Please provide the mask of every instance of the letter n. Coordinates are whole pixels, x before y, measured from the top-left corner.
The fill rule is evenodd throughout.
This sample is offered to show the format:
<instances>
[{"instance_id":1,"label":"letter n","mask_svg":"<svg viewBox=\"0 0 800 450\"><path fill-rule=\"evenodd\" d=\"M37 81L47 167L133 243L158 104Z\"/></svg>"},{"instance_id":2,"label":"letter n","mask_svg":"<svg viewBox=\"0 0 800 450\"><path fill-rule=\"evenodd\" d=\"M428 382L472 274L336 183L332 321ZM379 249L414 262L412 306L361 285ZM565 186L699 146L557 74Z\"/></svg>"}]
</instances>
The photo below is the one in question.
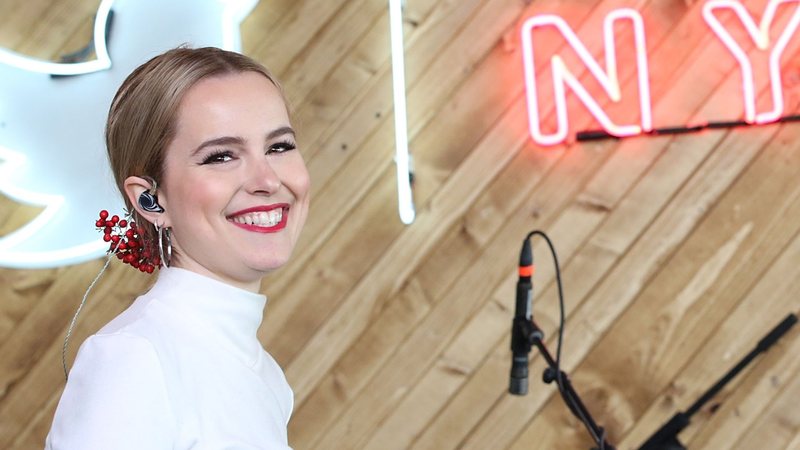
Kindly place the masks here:
<instances>
[{"instance_id":1,"label":"letter n","mask_svg":"<svg viewBox=\"0 0 800 450\"><path fill-rule=\"evenodd\" d=\"M644 27L641 16L635 10L624 8L609 13L604 20L604 41L606 67L604 71L563 18L553 15L545 15L533 16L524 23L522 29L523 59L525 75L530 134L534 141L542 145L553 145L561 143L566 139L568 131L568 120L566 108L566 87L572 91L608 133L615 136L626 136L638 134L652 129L652 117ZM614 30L614 22L625 19L631 22L633 26L634 48L636 53L640 115L640 124L618 124L613 122L596 100L573 74L559 55L552 55L550 59L557 124L555 132L546 134L541 127L542 122L538 95L536 59L534 53L534 41L537 29L548 26L553 27L576 53L589 72L599 83L610 100L616 102L621 101L622 96L617 64Z\"/></svg>"}]
</instances>

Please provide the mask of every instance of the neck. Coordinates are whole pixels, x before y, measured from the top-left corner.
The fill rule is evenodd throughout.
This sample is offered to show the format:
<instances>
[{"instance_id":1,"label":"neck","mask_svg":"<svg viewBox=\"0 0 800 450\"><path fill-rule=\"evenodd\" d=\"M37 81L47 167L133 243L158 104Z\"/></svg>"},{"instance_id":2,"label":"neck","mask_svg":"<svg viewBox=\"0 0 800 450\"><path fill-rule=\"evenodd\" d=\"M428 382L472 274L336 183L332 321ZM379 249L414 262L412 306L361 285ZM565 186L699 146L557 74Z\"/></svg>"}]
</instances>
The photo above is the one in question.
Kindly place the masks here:
<instances>
[{"instance_id":1,"label":"neck","mask_svg":"<svg viewBox=\"0 0 800 450\"><path fill-rule=\"evenodd\" d=\"M208 277L235 287L255 293L259 293L263 275L250 279L244 280L235 278L228 275L219 273L211 270L195 262L185 264L174 258L170 267L180 268L186 270Z\"/></svg>"}]
</instances>

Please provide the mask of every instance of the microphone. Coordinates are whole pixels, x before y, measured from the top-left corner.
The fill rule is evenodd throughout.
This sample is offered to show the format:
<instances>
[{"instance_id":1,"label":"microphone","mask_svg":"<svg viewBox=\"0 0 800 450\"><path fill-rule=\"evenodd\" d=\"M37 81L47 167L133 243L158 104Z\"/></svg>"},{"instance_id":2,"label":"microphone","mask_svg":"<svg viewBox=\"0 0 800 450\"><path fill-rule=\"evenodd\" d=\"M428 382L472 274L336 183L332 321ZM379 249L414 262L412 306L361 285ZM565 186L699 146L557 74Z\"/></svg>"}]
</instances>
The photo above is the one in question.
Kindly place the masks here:
<instances>
[{"instance_id":1,"label":"microphone","mask_svg":"<svg viewBox=\"0 0 800 450\"><path fill-rule=\"evenodd\" d=\"M526 395L528 391L528 369L529 361L528 356L531 349L531 344L529 340L530 324L532 317L532 276L534 271L533 258L529 237L525 237L520 254L519 267L519 279L517 283L515 316L512 322L511 338L512 364L510 374L509 393L515 395Z\"/></svg>"}]
</instances>

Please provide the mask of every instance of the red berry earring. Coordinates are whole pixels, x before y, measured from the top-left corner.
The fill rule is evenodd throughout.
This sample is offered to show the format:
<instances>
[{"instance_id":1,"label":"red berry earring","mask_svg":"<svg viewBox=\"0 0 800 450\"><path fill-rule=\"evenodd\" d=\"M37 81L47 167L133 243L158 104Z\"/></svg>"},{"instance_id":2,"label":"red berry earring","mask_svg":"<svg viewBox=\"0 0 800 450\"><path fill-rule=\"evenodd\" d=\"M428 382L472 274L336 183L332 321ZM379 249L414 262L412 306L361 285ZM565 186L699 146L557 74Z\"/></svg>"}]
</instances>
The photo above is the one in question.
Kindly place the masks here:
<instances>
[{"instance_id":1,"label":"red berry earring","mask_svg":"<svg viewBox=\"0 0 800 450\"><path fill-rule=\"evenodd\" d=\"M113 253L123 262L146 273L153 273L154 269L160 265L160 256L153 253L143 238L144 230L133 221L121 219L116 215L109 217L108 211L102 210L95 224L99 231L101 228L104 234L103 240L110 243L108 253Z\"/></svg>"}]
</instances>

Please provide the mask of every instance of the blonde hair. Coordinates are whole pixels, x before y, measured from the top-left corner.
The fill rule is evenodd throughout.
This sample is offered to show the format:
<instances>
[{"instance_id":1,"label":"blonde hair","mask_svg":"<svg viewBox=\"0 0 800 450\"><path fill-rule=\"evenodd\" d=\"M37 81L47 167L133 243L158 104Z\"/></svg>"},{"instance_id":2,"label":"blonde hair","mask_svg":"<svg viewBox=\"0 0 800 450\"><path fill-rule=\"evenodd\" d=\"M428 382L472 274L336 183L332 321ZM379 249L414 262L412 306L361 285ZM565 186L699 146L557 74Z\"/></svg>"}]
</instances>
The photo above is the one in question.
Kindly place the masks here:
<instances>
[{"instance_id":1,"label":"blonde hair","mask_svg":"<svg viewBox=\"0 0 800 450\"><path fill-rule=\"evenodd\" d=\"M129 176L150 177L159 185L163 185L165 152L175 135L177 115L182 98L198 81L207 77L251 71L262 74L276 86L283 96L282 88L265 67L253 59L238 53L213 47L197 48L178 47L154 57L134 70L122 84L111 103L105 131L106 146L111 167L119 190L136 223L142 226L148 222L136 212L125 193L124 182ZM144 241L153 245L157 240L155 227L144 226Z\"/></svg>"}]
</instances>

